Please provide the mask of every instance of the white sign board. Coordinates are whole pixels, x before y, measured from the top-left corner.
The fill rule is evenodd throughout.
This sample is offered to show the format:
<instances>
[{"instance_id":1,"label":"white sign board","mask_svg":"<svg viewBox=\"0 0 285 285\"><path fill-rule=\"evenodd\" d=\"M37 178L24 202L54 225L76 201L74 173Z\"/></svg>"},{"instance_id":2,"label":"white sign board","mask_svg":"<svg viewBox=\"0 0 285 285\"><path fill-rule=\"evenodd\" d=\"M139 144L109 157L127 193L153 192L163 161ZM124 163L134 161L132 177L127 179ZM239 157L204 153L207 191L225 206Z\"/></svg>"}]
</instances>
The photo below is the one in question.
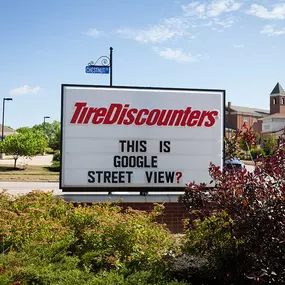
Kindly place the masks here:
<instances>
[{"instance_id":1,"label":"white sign board","mask_svg":"<svg viewBox=\"0 0 285 285\"><path fill-rule=\"evenodd\" d=\"M104 187L129 188L140 188L175 187L183 187L190 181L208 183L210 179L208 172L210 162L222 166L223 141L224 129L224 100L225 92L221 90L194 90L151 88L62 85L62 134L61 189L78 189L83 191L94 190Z\"/></svg>"}]
</instances>

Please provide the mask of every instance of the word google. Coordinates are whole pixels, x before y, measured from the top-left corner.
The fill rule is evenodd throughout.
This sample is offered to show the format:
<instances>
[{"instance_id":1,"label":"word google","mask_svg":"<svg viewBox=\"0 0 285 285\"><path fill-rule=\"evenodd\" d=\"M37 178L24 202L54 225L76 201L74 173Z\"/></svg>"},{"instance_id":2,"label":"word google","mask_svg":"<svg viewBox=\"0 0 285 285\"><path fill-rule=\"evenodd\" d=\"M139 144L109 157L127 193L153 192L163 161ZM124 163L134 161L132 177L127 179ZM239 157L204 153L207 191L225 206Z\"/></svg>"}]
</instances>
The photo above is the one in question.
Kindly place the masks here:
<instances>
[{"instance_id":1,"label":"word google","mask_svg":"<svg viewBox=\"0 0 285 285\"><path fill-rule=\"evenodd\" d=\"M218 110L192 110L192 106L182 110L152 109L152 110L145 108L139 109L135 108L131 108L129 104L111 103L108 108L100 107L88 107L86 102L76 102L74 105L75 109L70 122L72 124L89 124L90 120L94 125L130 125L141 126L145 125L150 126L172 126L179 127L177 126L190 127L210 127L214 126L219 115Z\"/></svg>"}]
</instances>

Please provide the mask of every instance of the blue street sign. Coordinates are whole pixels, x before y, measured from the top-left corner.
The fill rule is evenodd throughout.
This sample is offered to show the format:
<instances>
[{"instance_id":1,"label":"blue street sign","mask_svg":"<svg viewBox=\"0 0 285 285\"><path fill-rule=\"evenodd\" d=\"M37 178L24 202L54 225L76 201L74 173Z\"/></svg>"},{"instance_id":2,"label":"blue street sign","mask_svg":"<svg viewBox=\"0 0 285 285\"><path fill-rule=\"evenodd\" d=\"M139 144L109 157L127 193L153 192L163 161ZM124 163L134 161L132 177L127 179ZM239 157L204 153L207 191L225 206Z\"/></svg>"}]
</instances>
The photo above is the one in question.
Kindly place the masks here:
<instances>
[{"instance_id":1,"label":"blue street sign","mask_svg":"<svg viewBox=\"0 0 285 285\"><path fill-rule=\"evenodd\" d=\"M109 66L86 66L86 73L104 74L109 74Z\"/></svg>"}]
</instances>

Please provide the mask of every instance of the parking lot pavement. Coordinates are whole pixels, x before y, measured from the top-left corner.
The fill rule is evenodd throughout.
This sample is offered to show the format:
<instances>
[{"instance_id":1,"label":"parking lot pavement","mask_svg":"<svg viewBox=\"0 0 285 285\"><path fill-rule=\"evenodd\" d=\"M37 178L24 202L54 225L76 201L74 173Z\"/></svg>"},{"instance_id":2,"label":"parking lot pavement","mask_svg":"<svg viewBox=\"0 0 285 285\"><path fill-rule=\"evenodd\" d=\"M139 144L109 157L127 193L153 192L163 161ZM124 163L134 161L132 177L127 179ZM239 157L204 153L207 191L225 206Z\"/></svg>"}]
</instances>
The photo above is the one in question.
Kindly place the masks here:
<instances>
[{"instance_id":1,"label":"parking lot pavement","mask_svg":"<svg viewBox=\"0 0 285 285\"><path fill-rule=\"evenodd\" d=\"M18 167L19 166L30 165L46 166L50 166L52 162L53 155L46 155L42 156L36 156L30 159L28 158L24 158L20 157L17 162ZM0 160L0 165L12 165L14 164L14 160L12 156L5 156L4 159Z\"/></svg>"},{"instance_id":2,"label":"parking lot pavement","mask_svg":"<svg viewBox=\"0 0 285 285\"><path fill-rule=\"evenodd\" d=\"M247 171L252 172L254 171L255 167L256 166L249 165L244 166L246 167Z\"/></svg>"},{"instance_id":3,"label":"parking lot pavement","mask_svg":"<svg viewBox=\"0 0 285 285\"><path fill-rule=\"evenodd\" d=\"M12 182L0 182L0 191L5 190L10 194L15 195L22 194L26 194L34 190L40 190L46 192L50 192L52 191L57 195L61 194L61 191L59 189L59 182L16 182L10 181Z\"/></svg>"}]
</instances>

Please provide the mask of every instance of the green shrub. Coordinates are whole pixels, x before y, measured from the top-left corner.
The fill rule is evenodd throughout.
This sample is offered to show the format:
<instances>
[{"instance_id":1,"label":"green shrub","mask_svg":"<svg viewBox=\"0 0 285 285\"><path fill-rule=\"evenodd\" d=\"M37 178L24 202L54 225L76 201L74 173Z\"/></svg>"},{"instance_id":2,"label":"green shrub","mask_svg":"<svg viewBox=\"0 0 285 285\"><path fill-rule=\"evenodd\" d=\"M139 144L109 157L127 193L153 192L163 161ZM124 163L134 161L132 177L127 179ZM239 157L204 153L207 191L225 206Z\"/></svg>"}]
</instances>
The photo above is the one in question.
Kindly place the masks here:
<instances>
[{"instance_id":1,"label":"green shrub","mask_svg":"<svg viewBox=\"0 0 285 285\"><path fill-rule=\"evenodd\" d=\"M182 250L185 255L180 258L180 264L182 261L182 265L177 266L177 259L174 264L176 268L174 272L175 277L183 276L185 280L191 281L195 284L199 282L206 284L243 284L241 283L231 283L231 281L233 276L227 276L228 272L232 272L232 268L239 265L241 269L243 263L241 246L242 242L233 238L232 232L233 220L224 210L203 220L195 220L185 232L185 242Z\"/></svg>"},{"instance_id":2,"label":"green shrub","mask_svg":"<svg viewBox=\"0 0 285 285\"><path fill-rule=\"evenodd\" d=\"M170 248L172 241L167 231L159 224L153 223L154 215L140 212L130 209L123 213L119 206L115 206L95 204L91 207L79 206L70 213L67 218L67 222L69 226L73 231L78 242L74 245L73 252L82 257L83 262L95 271L103 267L111 269L119 268L124 264L132 268L147 268L149 264L162 260L163 253Z\"/></svg>"},{"instance_id":3,"label":"green shrub","mask_svg":"<svg viewBox=\"0 0 285 285\"><path fill-rule=\"evenodd\" d=\"M50 172L51 171L59 172L60 170L60 151L58 150L56 151L55 151L53 155L52 164L49 168Z\"/></svg>"},{"instance_id":4,"label":"green shrub","mask_svg":"<svg viewBox=\"0 0 285 285\"><path fill-rule=\"evenodd\" d=\"M77 257L63 255L60 257L52 258L49 253L46 257L46 249L38 246L37 248L31 248L21 252L10 253L0 256L0 268L5 268L6 273L1 275L0 280L0 285L9 285L16 281L23 282L23 284L51 285L79 285L83 284L92 285L108 284L113 285L149 285L154 284L164 285L168 284L175 285L182 285L186 283L182 282L178 282L170 279L165 272L157 271L152 267L147 270L130 271L124 268L116 270L100 270L97 274L93 274L88 267L81 268Z\"/></svg>"},{"instance_id":5,"label":"green shrub","mask_svg":"<svg viewBox=\"0 0 285 285\"><path fill-rule=\"evenodd\" d=\"M255 149L251 149L251 151L250 151L252 159L256 160L258 157L265 157L266 155L265 151L261 148L253 148Z\"/></svg>"},{"instance_id":6,"label":"green shrub","mask_svg":"<svg viewBox=\"0 0 285 285\"><path fill-rule=\"evenodd\" d=\"M107 285L105 284L114 285L187 285L183 282L181 282L170 280L164 275L160 273L155 272L156 274L150 270L146 270L144 271L140 270L129 274L124 274L120 272L116 271L109 271L111 272L105 271L100 272L96 276L92 281L92 282L87 284L102 285Z\"/></svg>"},{"instance_id":7,"label":"green shrub","mask_svg":"<svg viewBox=\"0 0 285 285\"><path fill-rule=\"evenodd\" d=\"M48 154L54 154L55 152L52 148L48 147L45 149L45 153Z\"/></svg>"},{"instance_id":8,"label":"green shrub","mask_svg":"<svg viewBox=\"0 0 285 285\"><path fill-rule=\"evenodd\" d=\"M215 254L227 247L231 247L232 243L232 237L230 232L230 228L232 223L232 219L230 217L225 211L222 212L205 219L204 221L198 220L193 221L192 228L186 230L184 252L191 255L202 255L210 251Z\"/></svg>"},{"instance_id":9,"label":"green shrub","mask_svg":"<svg viewBox=\"0 0 285 285\"><path fill-rule=\"evenodd\" d=\"M6 269L12 276L10 280L22 282L25 284L29 284L46 285L51 284L56 285L71 284L78 285L85 284L94 277L87 268L78 268L79 261L78 258L65 255L56 258L52 258L45 255L47 250L42 246L41 247L37 246L37 249L27 248L20 252L10 253L0 256L0 266Z\"/></svg>"},{"instance_id":10,"label":"green shrub","mask_svg":"<svg viewBox=\"0 0 285 285\"><path fill-rule=\"evenodd\" d=\"M161 212L163 206L157 205L152 213L147 213L130 209L123 211L119 206L106 203L94 204L89 206L85 205L79 205L75 206L61 199L54 197L52 193L44 193L40 191L34 191L25 195L13 197L4 192L0 193L0 237L1 243L0 268L1 275L0 284L12 284L17 281L21 284L53 284L57 285L70 284L153 284L179 284L168 276L166 264L164 259L165 253L170 251L175 241L163 225L153 222Z\"/></svg>"},{"instance_id":11,"label":"green shrub","mask_svg":"<svg viewBox=\"0 0 285 285\"><path fill-rule=\"evenodd\" d=\"M264 144L264 150L267 155L272 155L275 150L276 150L277 146L277 142L274 136L272 135L270 135L267 139Z\"/></svg>"},{"instance_id":12,"label":"green shrub","mask_svg":"<svg viewBox=\"0 0 285 285\"><path fill-rule=\"evenodd\" d=\"M49 170L55 172L59 172L61 167L59 166L61 166L60 162L56 161L53 161L51 167L50 165Z\"/></svg>"},{"instance_id":13,"label":"green shrub","mask_svg":"<svg viewBox=\"0 0 285 285\"><path fill-rule=\"evenodd\" d=\"M52 161L55 162L60 162L60 151L58 150L54 152Z\"/></svg>"},{"instance_id":14,"label":"green shrub","mask_svg":"<svg viewBox=\"0 0 285 285\"><path fill-rule=\"evenodd\" d=\"M3 285L8 285L12 284L12 280L13 281L11 277L6 274L5 275L5 270L3 273L3 271L1 272L0 270L0 284Z\"/></svg>"}]
</instances>

